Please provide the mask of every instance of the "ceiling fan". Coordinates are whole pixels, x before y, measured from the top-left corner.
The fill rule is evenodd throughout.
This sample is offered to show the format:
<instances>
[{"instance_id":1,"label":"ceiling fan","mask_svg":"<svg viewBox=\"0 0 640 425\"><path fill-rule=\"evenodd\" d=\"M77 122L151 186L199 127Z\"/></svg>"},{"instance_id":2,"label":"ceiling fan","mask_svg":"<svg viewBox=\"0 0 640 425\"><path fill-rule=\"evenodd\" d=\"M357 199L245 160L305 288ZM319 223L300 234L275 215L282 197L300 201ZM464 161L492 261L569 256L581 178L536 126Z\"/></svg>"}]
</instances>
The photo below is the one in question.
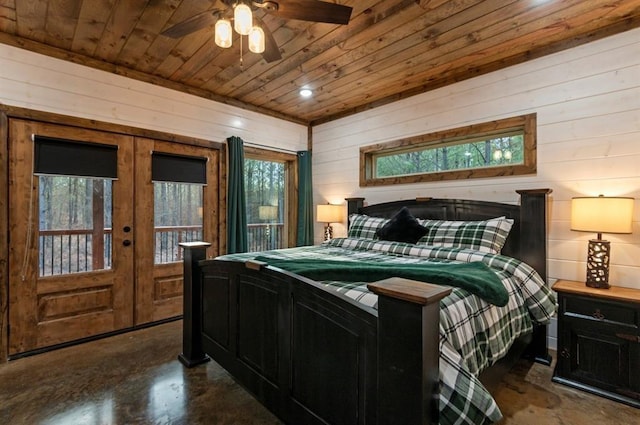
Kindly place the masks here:
<instances>
[{"instance_id":1,"label":"ceiling fan","mask_svg":"<svg viewBox=\"0 0 640 425\"><path fill-rule=\"evenodd\" d=\"M280 18L337 24L345 25L349 23L352 7L316 0L256 0L252 1L222 0L226 8L205 11L183 21L163 31L162 35L174 38L179 38L204 28L216 25L216 44L222 47L230 47L232 37L230 20L231 10L236 14L233 19L236 31L241 34L249 35L249 47L252 52L261 53L266 62L273 62L281 59L281 53L270 30L259 17L253 15L249 12L249 29L239 30L237 26L242 18L238 18L237 9L241 8L244 12L261 9ZM257 31L253 42L262 42L261 46L251 48L253 34L249 31ZM224 40L219 41L219 36L225 36ZM250 22L255 21L255 25Z\"/></svg>"}]
</instances>

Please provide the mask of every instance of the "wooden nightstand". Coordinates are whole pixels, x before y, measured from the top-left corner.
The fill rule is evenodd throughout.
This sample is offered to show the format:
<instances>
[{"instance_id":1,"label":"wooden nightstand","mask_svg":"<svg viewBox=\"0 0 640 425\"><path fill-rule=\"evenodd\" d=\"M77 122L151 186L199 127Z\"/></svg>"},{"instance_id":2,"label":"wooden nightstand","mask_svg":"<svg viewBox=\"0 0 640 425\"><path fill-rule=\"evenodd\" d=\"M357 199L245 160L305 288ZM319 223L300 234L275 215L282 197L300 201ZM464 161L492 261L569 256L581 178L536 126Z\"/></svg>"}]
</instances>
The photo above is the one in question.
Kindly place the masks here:
<instances>
[{"instance_id":1,"label":"wooden nightstand","mask_svg":"<svg viewBox=\"0 0 640 425\"><path fill-rule=\"evenodd\" d=\"M558 349L557 362L552 380L576 388L609 398L635 407L640 408L640 290L612 286L610 289L597 289L588 287L582 282L559 280L552 287L558 294L559 309L558 316Z\"/></svg>"}]
</instances>

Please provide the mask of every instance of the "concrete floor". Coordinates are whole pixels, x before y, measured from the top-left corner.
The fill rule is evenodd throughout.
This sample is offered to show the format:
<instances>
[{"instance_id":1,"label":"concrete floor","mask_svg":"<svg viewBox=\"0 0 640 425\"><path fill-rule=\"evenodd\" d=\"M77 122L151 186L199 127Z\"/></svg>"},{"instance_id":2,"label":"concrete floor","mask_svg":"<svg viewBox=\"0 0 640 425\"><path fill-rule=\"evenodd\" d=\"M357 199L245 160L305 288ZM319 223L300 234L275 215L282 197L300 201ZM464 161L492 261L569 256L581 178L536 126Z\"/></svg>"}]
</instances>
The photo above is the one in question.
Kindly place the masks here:
<instances>
[{"instance_id":1,"label":"concrete floor","mask_svg":"<svg viewBox=\"0 0 640 425\"><path fill-rule=\"evenodd\" d=\"M499 425L585 425L589 424L606 425L640 425L640 409L635 408L559 384L551 382L555 360L555 352L553 352L554 363L549 367L524 361L519 362L503 380L500 386L494 393L494 397L500 407L504 417Z\"/></svg>"},{"instance_id":2,"label":"concrete floor","mask_svg":"<svg viewBox=\"0 0 640 425\"><path fill-rule=\"evenodd\" d=\"M38 424L59 425L145 424L234 425L238 424L277 425L281 423L241 388L214 362L190 369L184 368L175 358L180 351L182 321L177 321L12 361L0 366L0 424L34 425ZM522 362L505 379L495 395L505 417L499 424L528 425L640 424L640 410L550 382L552 368Z\"/></svg>"}]
</instances>

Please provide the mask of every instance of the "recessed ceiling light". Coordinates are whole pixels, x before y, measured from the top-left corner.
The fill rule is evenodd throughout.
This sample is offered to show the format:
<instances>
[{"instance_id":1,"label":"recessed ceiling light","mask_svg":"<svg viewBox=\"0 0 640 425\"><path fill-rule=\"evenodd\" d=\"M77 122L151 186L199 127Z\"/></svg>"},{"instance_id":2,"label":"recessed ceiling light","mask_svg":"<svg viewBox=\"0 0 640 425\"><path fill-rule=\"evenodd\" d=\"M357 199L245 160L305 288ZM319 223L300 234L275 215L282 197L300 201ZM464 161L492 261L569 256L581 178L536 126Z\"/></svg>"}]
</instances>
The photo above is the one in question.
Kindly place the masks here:
<instances>
[{"instance_id":1,"label":"recessed ceiling light","mask_svg":"<svg viewBox=\"0 0 640 425\"><path fill-rule=\"evenodd\" d=\"M311 97L313 93L312 90L305 88L304 88L299 91L299 92L302 97Z\"/></svg>"}]
</instances>

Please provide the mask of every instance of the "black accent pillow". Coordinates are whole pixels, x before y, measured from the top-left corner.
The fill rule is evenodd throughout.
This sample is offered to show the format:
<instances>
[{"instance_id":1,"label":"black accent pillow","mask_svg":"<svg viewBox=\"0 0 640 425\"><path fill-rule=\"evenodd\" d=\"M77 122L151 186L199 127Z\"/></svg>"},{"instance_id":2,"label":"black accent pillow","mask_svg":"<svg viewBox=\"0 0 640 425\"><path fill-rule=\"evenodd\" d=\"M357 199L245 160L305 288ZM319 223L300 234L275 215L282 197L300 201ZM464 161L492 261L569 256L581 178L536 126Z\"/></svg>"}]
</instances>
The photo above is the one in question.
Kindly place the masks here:
<instances>
[{"instance_id":1,"label":"black accent pillow","mask_svg":"<svg viewBox=\"0 0 640 425\"><path fill-rule=\"evenodd\" d=\"M410 243L415 244L420 238L426 234L428 230L424 227L420 225L416 218L412 216L407 207L403 207L400 211L393 216L383 227L376 231L376 235L379 239L383 240Z\"/></svg>"}]
</instances>

